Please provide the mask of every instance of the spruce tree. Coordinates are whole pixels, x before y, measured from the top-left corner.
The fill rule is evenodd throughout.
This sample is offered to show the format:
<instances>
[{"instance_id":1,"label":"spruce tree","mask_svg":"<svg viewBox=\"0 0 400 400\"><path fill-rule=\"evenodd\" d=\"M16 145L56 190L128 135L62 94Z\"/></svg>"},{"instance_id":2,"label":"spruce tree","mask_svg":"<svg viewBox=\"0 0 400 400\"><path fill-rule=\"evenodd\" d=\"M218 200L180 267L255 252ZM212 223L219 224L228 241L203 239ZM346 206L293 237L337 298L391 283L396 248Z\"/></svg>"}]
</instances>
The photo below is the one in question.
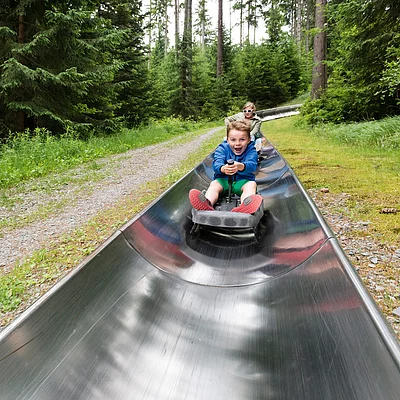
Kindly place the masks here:
<instances>
[{"instance_id":1,"label":"spruce tree","mask_svg":"<svg viewBox=\"0 0 400 400\"><path fill-rule=\"evenodd\" d=\"M131 33L136 27L132 28L132 14L139 20L138 5L133 10L126 6L103 3L99 8L90 2L73 2L67 5L63 2L52 2L46 10L48 3L37 1L28 1L11 4L0 17L5 26L0 30L2 44L6 44L1 52L2 62L0 69L0 106L5 112L2 121L2 134L28 128L45 127L56 133L61 133L71 127L77 132L85 135L91 132L112 132L126 119L132 122L132 113L126 113L123 108L132 110L131 104L140 104L139 109L143 109L143 104L133 99L132 93L126 93L131 88L137 89L139 100L144 92L138 83L146 82L142 51L138 38L143 36L141 32ZM130 17L130 26L124 27L124 19ZM21 29L21 13L24 18L22 24L27 29ZM110 5L114 7L113 12L107 15ZM23 124L19 117L23 113Z\"/></svg>"}]
</instances>

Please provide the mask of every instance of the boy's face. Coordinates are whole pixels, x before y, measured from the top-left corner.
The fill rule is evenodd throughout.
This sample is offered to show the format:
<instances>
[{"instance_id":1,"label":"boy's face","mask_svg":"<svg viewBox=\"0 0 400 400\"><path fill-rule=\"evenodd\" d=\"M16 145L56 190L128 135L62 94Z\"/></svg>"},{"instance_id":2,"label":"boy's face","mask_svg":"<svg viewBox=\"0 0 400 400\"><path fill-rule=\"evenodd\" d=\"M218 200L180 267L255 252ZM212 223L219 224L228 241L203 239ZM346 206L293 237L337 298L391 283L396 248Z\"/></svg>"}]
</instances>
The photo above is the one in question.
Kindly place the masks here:
<instances>
[{"instance_id":1,"label":"boy's face","mask_svg":"<svg viewBox=\"0 0 400 400\"><path fill-rule=\"evenodd\" d=\"M228 134L227 141L230 147L235 154L236 155L241 155L245 151L247 147L250 142L250 138L248 132L236 130L237 129L232 129Z\"/></svg>"}]
</instances>

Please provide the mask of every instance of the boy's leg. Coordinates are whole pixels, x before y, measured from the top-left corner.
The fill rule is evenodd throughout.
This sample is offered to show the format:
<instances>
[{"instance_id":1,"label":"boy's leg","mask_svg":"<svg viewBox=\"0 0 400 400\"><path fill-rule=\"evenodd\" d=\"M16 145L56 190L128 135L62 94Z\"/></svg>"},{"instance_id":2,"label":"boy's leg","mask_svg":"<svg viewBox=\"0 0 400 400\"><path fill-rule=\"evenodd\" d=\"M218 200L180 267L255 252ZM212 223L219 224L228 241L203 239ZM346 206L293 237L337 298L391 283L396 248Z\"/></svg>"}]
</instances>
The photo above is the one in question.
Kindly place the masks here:
<instances>
[{"instance_id":1,"label":"boy's leg","mask_svg":"<svg viewBox=\"0 0 400 400\"><path fill-rule=\"evenodd\" d=\"M259 152L261 150L262 146L262 140L263 139L259 138L255 140L254 144L257 152Z\"/></svg>"},{"instance_id":2,"label":"boy's leg","mask_svg":"<svg viewBox=\"0 0 400 400\"><path fill-rule=\"evenodd\" d=\"M256 194L257 188L256 182L254 181L249 181L242 186L241 202L243 203L246 198L252 195Z\"/></svg>"},{"instance_id":3,"label":"boy's leg","mask_svg":"<svg viewBox=\"0 0 400 400\"><path fill-rule=\"evenodd\" d=\"M255 194L257 187L255 181L249 181L242 186L241 205L232 209L232 212L239 212L251 214L255 213L261 205L263 201L262 195Z\"/></svg>"},{"instance_id":4,"label":"boy's leg","mask_svg":"<svg viewBox=\"0 0 400 400\"><path fill-rule=\"evenodd\" d=\"M209 188L207 190L205 195L212 205L216 203L218 199L220 194L222 193L224 189L222 185L220 184L218 180L213 180L210 184Z\"/></svg>"},{"instance_id":5,"label":"boy's leg","mask_svg":"<svg viewBox=\"0 0 400 400\"><path fill-rule=\"evenodd\" d=\"M205 195L200 191L196 189L191 189L189 193L189 199L192 206L197 210L203 210L205 211L210 210L214 210L213 206L218 199L220 193L223 189L221 185L216 181L212 181Z\"/></svg>"}]
</instances>

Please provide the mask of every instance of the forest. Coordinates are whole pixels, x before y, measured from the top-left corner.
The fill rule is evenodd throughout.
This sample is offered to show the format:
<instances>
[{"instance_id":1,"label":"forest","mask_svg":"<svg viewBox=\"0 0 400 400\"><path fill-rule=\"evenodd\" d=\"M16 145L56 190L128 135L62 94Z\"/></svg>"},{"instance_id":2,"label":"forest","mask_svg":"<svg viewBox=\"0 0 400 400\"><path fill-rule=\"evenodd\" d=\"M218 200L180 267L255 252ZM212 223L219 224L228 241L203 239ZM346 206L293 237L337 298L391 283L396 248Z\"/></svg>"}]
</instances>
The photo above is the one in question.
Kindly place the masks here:
<instances>
[{"instance_id":1,"label":"forest","mask_svg":"<svg viewBox=\"0 0 400 400\"><path fill-rule=\"evenodd\" d=\"M196 121L218 120L239 109L249 99L260 109L275 107L307 91L311 94L301 111L308 124L366 121L399 114L400 66L400 1L393 0L232 0L227 3L220 0L199 0L196 4L191 0L151 0L146 4L139 0L116 0L104 1L80 0L63 1L53 0L0 0L0 138L4 141L21 132L36 132L43 130L57 136L68 134L81 138L118 132L122 128L132 128L168 118ZM255 32L264 26L266 39L257 42ZM241 31L238 43L232 40L232 26ZM217 8L218 18L216 26L211 22ZM226 15L230 17L229 25L223 22Z\"/></svg>"}]
</instances>

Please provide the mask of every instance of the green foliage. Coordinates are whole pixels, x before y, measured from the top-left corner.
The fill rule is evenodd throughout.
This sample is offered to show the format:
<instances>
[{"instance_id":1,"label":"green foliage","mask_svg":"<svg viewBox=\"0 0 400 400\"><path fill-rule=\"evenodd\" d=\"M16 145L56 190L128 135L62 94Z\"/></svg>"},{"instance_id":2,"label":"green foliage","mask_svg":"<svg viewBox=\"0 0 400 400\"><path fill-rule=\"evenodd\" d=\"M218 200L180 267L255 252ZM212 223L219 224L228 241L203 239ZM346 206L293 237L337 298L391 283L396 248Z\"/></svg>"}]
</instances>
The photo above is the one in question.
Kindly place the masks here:
<instances>
[{"instance_id":1,"label":"green foliage","mask_svg":"<svg viewBox=\"0 0 400 400\"><path fill-rule=\"evenodd\" d=\"M152 85L151 98L153 99L152 106L152 116L156 118L161 118L165 116L169 117L170 116L179 115L180 103L180 77L177 59L175 51L169 51L165 57L158 57L154 56L151 61L151 68L149 72Z\"/></svg>"},{"instance_id":2,"label":"green foliage","mask_svg":"<svg viewBox=\"0 0 400 400\"><path fill-rule=\"evenodd\" d=\"M330 73L328 81L328 88L321 102L310 103L304 110L307 118L311 123L328 121L336 123L346 121L356 121L378 119L399 113L399 98L400 80L399 76L400 22L398 16L400 12L400 3L395 0L383 0L378 2L369 0L350 0L344 1L334 0L329 3L328 10L329 24L329 60L328 65Z\"/></svg>"},{"instance_id":3,"label":"green foliage","mask_svg":"<svg viewBox=\"0 0 400 400\"><path fill-rule=\"evenodd\" d=\"M16 274L1 276L0 279L0 309L2 313L4 313L16 309L21 302L21 295L24 293L27 282L25 275L21 277L20 274L14 273Z\"/></svg>"},{"instance_id":4,"label":"green foliage","mask_svg":"<svg viewBox=\"0 0 400 400\"><path fill-rule=\"evenodd\" d=\"M94 20L90 13L70 11L65 14L46 11L43 27L32 40L14 50L14 55L3 63L0 82L5 104L9 112L22 111L30 117L35 117L39 126L52 128L50 121L56 126L65 128L66 125L87 124L101 128L107 125L106 120L113 116L113 99L110 84L116 71L122 66L116 61L107 61L107 55L123 33L108 32L99 19ZM90 41L83 39L87 35L92 36ZM87 31L83 30L86 25Z\"/></svg>"},{"instance_id":5,"label":"green foliage","mask_svg":"<svg viewBox=\"0 0 400 400\"><path fill-rule=\"evenodd\" d=\"M215 102L212 99L216 81L215 74L215 70L209 61L208 52L197 45L194 49L193 61L193 89L194 99L196 106L196 115L200 115L204 118L209 119L218 119L222 114L215 111L216 103L212 107L211 104Z\"/></svg>"},{"instance_id":6,"label":"green foliage","mask_svg":"<svg viewBox=\"0 0 400 400\"><path fill-rule=\"evenodd\" d=\"M304 117L305 121L311 125L315 125L332 122L333 123L340 123L344 122L348 119L356 119L350 117L356 108L357 110L358 120L362 120L366 115L366 104L364 102L359 90L357 90L353 87L343 86L338 86L336 90L328 90L319 100L311 100L309 99L302 105L301 112Z\"/></svg>"},{"instance_id":7,"label":"green foliage","mask_svg":"<svg viewBox=\"0 0 400 400\"><path fill-rule=\"evenodd\" d=\"M51 134L47 129L37 128L32 132L28 130L23 133L11 136L0 148L0 187L9 187L28 179L45 175L53 171L64 171L78 165L98 158L170 139L178 135L203 126L203 123L196 123L179 119L165 118L161 120L145 125L135 130L125 129L111 136L92 135L85 140L80 139L80 135L70 129L65 134L58 138Z\"/></svg>"},{"instance_id":8,"label":"green foliage","mask_svg":"<svg viewBox=\"0 0 400 400\"><path fill-rule=\"evenodd\" d=\"M147 61L143 44L143 19L140 1L122 0L114 0L108 5L107 12L104 11L100 14L103 18L107 17L110 21L114 30L120 31L124 32L123 40L114 48L111 53L113 60L121 60L121 68L117 70L114 76L113 89L117 95L116 100L118 105L115 111L116 116L123 119L127 127L134 127L148 121L154 111L150 96L151 86L149 80L149 75Z\"/></svg>"},{"instance_id":9,"label":"green foliage","mask_svg":"<svg viewBox=\"0 0 400 400\"><path fill-rule=\"evenodd\" d=\"M0 138L5 138L17 131L44 129L62 137L66 132L73 132L75 137L90 138L94 133L102 135L117 132L124 126L129 128L136 127L152 119L174 116L194 120L222 118L249 99L256 102L259 109L277 105L296 95L301 85L300 63L295 47L283 32L272 41L259 45L246 45L243 49L232 45L228 29L223 30L223 76L216 79L216 36L207 30L208 22L204 2L200 4L199 28L206 27L206 36L201 44L195 45L189 29L185 32L177 49L168 50L164 34L166 2L157 3L152 22L157 25L156 45L148 60L143 42L145 24L140 0L111 0L101 4L88 0L70 2L35 0L24 0L20 2L5 2L5 7L0 9L0 20L4 26L0 27ZM281 8L274 18L277 27L283 22ZM18 37L22 23L24 27L23 34ZM256 24L253 19L248 23Z\"/></svg>"},{"instance_id":10,"label":"green foliage","mask_svg":"<svg viewBox=\"0 0 400 400\"><path fill-rule=\"evenodd\" d=\"M142 37L139 2L114 2L110 2L103 18L94 13L96 7L90 10L66 9L59 13L55 4L53 9L42 9L26 30L23 44L14 47L10 45L11 51L1 53L4 62L0 68L0 109L4 109L2 136L19 128L14 123L19 112L25 114L25 125L32 129L36 127L44 127L56 133L63 133L69 126L87 136L91 131L112 132L119 128L120 124L126 121L132 125L139 122L135 117L139 110L147 106L147 100L143 100L147 89L147 72L141 43ZM31 18L31 4L26 2L26 19ZM95 7L89 2L85 2L86 6Z\"/></svg>"},{"instance_id":11,"label":"green foliage","mask_svg":"<svg viewBox=\"0 0 400 400\"><path fill-rule=\"evenodd\" d=\"M278 46L268 43L257 45L246 44L243 49L231 46L227 36L224 48L224 75L216 80L216 46L214 42L212 46L193 46L192 51L191 86L186 88L181 85L181 73L179 55L174 51L169 51L166 55L158 51L152 54L150 74L150 79L153 84L152 95L157 105L152 116L170 115L187 117L189 112L193 119L203 118L207 120L221 119L228 115L232 109L240 109L246 101L250 100L256 103L258 109L274 107L296 96L300 89L304 90L304 84L302 78L300 58L296 47L290 38L282 35L281 41ZM182 104L184 98L183 92L185 92L185 104Z\"/></svg>"},{"instance_id":12,"label":"green foliage","mask_svg":"<svg viewBox=\"0 0 400 400\"><path fill-rule=\"evenodd\" d=\"M11 56L12 52L12 50L16 47L15 38L15 32L11 29L8 27L4 26L0 26L0 63L3 63L7 58Z\"/></svg>"},{"instance_id":13,"label":"green foliage","mask_svg":"<svg viewBox=\"0 0 400 400\"><path fill-rule=\"evenodd\" d=\"M398 106L400 102L400 47L398 48L391 47L387 49L388 55L388 59L385 63L383 72L380 81L382 86L380 92L382 101L385 101L387 97L394 98Z\"/></svg>"},{"instance_id":14,"label":"green foliage","mask_svg":"<svg viewBox=\"0 0 400 400\"><path fill-rule=\"evenodd\" d=\"M229 109L228 107L231 102L231 91L224 76L223 76L216 79L209 95L204 103L202 107L201 114L205 119L210 120L220 120L224 117L229 114Z\"/></svg>"},{"instance_id":15,"label":"green foliage","mask_svg":"<svg viewBox=\"0 0 400 400\"><path fill-rule=\"evenodd\" d=\"M214 30L212 24L212 18L208 15L207 6L207 0L199 0L196 11L195 10L196 19L193 26L194 28L194 32L199 38L199 43L202 45L208 45L212 42L214 34ZM204 43L201 42L204 40Z\"/></svg>"},{"instance_id":16,"label":"green foliage","mask_svg":"<svg viewBox=\"0 0 400 400\"><path fill-rule=\"evenodd\" d=\"M270 39L270 43L275 45L279 43L283 35L282 28L285 24L285 15L288 9L287 5L281 2L272 2L271 6L264 12L264 16L267 28L268 35Z\"/></svg>"},{"instance_id":17,"label":"green foliage","mask_svg":"<svg viewBox=\"0 0 400 400\"><path fill-rule=\"evenodd\" d=\"M232 95L242 103L244 98L252 101L257 104L258 109L274 107L296 96L301 87L301 83L300 60L292 41L287 38L281 42L278 47L270 43L266 43L259 45L252 45L248 44L241 50L237 51L232 69L227 74L230 80L230 84L232 88Z\"/></svg>"}]
</instances>

